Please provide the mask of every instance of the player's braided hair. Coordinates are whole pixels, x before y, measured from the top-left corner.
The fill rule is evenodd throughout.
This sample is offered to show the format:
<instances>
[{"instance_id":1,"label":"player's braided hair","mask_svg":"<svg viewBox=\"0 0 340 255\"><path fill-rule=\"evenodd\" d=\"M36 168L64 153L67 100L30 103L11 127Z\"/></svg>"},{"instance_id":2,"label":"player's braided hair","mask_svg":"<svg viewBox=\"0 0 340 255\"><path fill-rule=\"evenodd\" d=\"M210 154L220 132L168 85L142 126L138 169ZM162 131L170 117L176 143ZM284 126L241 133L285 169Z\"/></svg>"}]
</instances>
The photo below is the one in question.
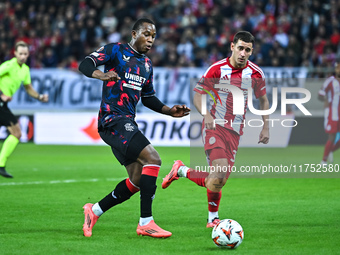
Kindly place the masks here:
<instances>
[{"instance_id":1,"label":"player's braided hair","mask_svg":"<svg viewBox=\"0 0 340 255\"><path fill-rule=\"evenodd\" d=\"M141 27L143 23L149 23L155 25L155 24L151 19L145 18L141 18L137 20L134 25L132 29L133 30L137 31Z\"/></svg>"}]
</instances>

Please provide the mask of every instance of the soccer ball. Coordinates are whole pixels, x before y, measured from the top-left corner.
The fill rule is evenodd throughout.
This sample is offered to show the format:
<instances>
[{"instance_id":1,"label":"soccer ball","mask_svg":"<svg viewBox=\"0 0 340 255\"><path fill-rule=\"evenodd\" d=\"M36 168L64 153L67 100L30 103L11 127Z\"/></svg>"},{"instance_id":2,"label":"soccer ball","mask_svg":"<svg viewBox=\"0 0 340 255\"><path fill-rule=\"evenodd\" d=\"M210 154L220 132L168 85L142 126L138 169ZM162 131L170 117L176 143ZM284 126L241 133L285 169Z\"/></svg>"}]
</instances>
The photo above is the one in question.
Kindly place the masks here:
<instances>
[{"instance_id":1,"label":"soccer ball","mask_svg":"<svg viewBox=\"0 0 340 255\"><path fill-rule=\"evenodd\" d=\"M223 220L222 220L213 228L212 233L212 240L214 241L215 245L221 248L228 248L232 249L236 248L242 243L244 236L243 228L242 227L237 221L230 219L225 219Z\"/></svg>"}]
</instances>

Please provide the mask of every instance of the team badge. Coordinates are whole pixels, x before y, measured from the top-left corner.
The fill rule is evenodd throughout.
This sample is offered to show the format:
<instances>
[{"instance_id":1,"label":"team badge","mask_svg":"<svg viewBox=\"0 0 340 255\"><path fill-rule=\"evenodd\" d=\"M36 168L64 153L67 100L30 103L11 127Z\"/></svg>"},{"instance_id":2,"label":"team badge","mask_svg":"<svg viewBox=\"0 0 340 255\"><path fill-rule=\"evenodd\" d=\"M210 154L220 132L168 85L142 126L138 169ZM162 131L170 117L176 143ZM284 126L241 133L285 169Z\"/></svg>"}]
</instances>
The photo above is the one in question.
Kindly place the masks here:
<instances>
[{"instance_id":1,"label":"team badge","mask_svg":"<svg viewBox=\"0 0 340 255\"><path fill-rule=\"evenodd\" d=\"M145 66L146 72L149 72L150 71L150 67L148 63L146 62L145 61Z\"/></svg>"},{"instance_id":2,"label":"team badge","mask_svg":"<svg viewBox=\"0 0 340 255\"><path fill-rule=\"evenodd\" d=\"M134 130L134 126L131 125L131 123L126 123L124 126L127 132L128 131L130 132Z\"/></svg>"},{"instance_id":3,"label":"team badge","mask_svg":"<svg viewBox=\"0 0 340 255\"><path fill-rule=\"evenodd\" d=\"M215 143L216 142L216 138L214 137L210 137L209 141L209 145L210 143L211 145Z\"/></svg>"},{"instance_id":4,"label":"team badge","mask_svg":"<svg viewBox=\"0 0 340 255\"><path fill-rule=\"evenodd\" d=\"M127 62L129 62L130 59L131 58L124 55L123 56L123 60Z\"/></svg>"}]
</instances>

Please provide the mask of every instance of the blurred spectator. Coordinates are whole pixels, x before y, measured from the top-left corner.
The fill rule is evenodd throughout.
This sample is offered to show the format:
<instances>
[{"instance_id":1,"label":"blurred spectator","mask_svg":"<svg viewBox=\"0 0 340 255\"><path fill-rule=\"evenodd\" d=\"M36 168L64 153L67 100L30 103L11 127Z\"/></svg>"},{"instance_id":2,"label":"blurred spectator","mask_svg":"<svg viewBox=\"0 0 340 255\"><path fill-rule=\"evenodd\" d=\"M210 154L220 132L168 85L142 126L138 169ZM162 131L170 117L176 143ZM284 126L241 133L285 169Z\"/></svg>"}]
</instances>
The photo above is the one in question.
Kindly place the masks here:
<instances>
[{"instance_id":1,"label":"blurred spectator","mask_svg":"<svg viewBox=\"0 0 340 255\"><path fill-rule=\"evenodd\" d=\"M274 36L274 40L278 42L279 42L280 45L285 48L287 47L289 43L289 39L288 35L284 32L283 28L281 26L277 28L279 29L278 30L277 32Z\"/></svg>"},{"instance_id":2,"label":"blurred spectator","mask_svg":"<svg viewBox=\"0 0 340 255\"><path fill-rule=\"evenodd\" d=\"M187 60L192 60L193 58L193 49L194 47L192 43L188 37L182 37L180 42L177 46L177 52L180 56L181 55L185 56Z\"/></svg>"},{"instance_id":3,"label":"blurred spectator","mask_svg":"<svg viewBox=\"0 0 340 255\"><path fill-rule=\"evenodd\" d=\"M259 7L257 7L254 14L250 16L249 20L252 26L253 30L256 30L259 24L264 21L265 17L265 16Z\"/></svg>"},{"instance_id":4,"label":"blurred spectator","mask_svg":"<svg viewBox=\"0 0 340 255\"><path fill-rule=\"evenodd\" d=\"M196 46L200 48L205 48L207 47L208 39L208 35L205 33L203 28L199 27L196 32L196 34L194 40Z\"/></svg>"},{"instance_id":5,"label":"blurred spectator","mask_svg":"<svg viewBox=\"0 0 340 255\"><path fill-rule=\"evenodd\" d=\"M83 44L93 48L97 47L100 41L100 38L102 38L103 34L101 27L96 25L94 19L87 19L86 22L86 24L81 31L80 38Z\"/></svg>"},{"instance_id":6,"label":"blurred spectator","mask_svg":"<svg viewBox=\"0 0 340 255\"><path fill-rule=\"evenodd\" d=\"M118 24L118 20L113 14L113 12L105 10L104 15L101 20L101 24L104 29L106 33L112 33L110 32L116 30ZM107 8L109 8L108 6Z\"/></svg>"},{"instance_id":7,"label":"blurred spectator","mask_svg":"<svg viewBox=\"0 0 340 255\"><path fill-rule=\"evenodd\" d=\"M301 38L309 38L311 26L312 25L312 21L311 17L306 14L302 17L302 22L300 28L301 33L300 31Z\"/></svg>"},{"instance_id":8,"label":"blurred spectator","mask_svg":"<svg viewBox=\"0 0 340 255\"><path fill-rule=\"evenodd\" d=\"M57 57L52 48L48 47L49 48L46 48L44 56L42 59L42 63L44 67L57 67L58 62Z\"/></svg>"},{"instance_id":9,"label":"blurred spectator","mask_svg":"<svg viewBox=\"0 0 340 255\"><path fill-rule=\"evenodd\" d=\"M273 16L275 15L276 9L276 5L275 0L268 0L267 4L265 6L264 11L269 14Z\"/></svg>"},{"instance_id":10,"label":"blurred spectator","mask_svg":"<svg viewBox=\"0 0 340 255\"><path fill-rule=\"evenodd\" d=\"M121 36L119 32L114 29L116 28L110 28L109 32L108 30L107 42L110 43L119 42L121 40Z\"/></svg>"}]
</instances>

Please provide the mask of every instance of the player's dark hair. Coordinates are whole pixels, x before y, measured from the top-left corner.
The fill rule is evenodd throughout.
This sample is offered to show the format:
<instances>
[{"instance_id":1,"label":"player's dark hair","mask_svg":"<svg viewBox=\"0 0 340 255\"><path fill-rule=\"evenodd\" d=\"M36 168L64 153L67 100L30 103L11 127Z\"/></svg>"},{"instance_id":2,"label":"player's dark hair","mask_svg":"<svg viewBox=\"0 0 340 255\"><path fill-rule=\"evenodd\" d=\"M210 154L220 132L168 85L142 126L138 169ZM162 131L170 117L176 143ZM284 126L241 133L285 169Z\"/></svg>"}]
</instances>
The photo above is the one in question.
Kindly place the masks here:
<instances>
[{"instance_id":1,"label":"player's dark hair","mask_svg":"<svg viewBox=\"0 0 340 255\"><path fill-rule=\"evenodd\" d=\"M140 27L144 24L142 23L147 23L155 25L155 24L151 19L145 18L141 18L137 20L133 26L132 30L135 30L136 31L140 29Z\"/></svg>"},{"instance_id":2,"label":"player's dark hair","mask_svg":"<svg viewBox=\"0 0 340 255\"><path fill-rule=\"evenodd\" d=\"M18 41L15 45L15 51L17 51L18 47L21 47L19 46L23 47L27 47L28 49L28 45L23 41Z\"/></svg>"},{"instance_id":3,"label":"player's dark hair","mask_svg":"<svg viewBox=\"0 0 340 255\"><path fill-rule=\"evenodd\" d=\"M235 44L239 41L237 40L241 40L247 43L252 43L254 46L255 40L255 39L253 35L249 32L245 31L238 31L240 32L236 33L233 39L233 43Z\"/></svg>"}]
</instances>

